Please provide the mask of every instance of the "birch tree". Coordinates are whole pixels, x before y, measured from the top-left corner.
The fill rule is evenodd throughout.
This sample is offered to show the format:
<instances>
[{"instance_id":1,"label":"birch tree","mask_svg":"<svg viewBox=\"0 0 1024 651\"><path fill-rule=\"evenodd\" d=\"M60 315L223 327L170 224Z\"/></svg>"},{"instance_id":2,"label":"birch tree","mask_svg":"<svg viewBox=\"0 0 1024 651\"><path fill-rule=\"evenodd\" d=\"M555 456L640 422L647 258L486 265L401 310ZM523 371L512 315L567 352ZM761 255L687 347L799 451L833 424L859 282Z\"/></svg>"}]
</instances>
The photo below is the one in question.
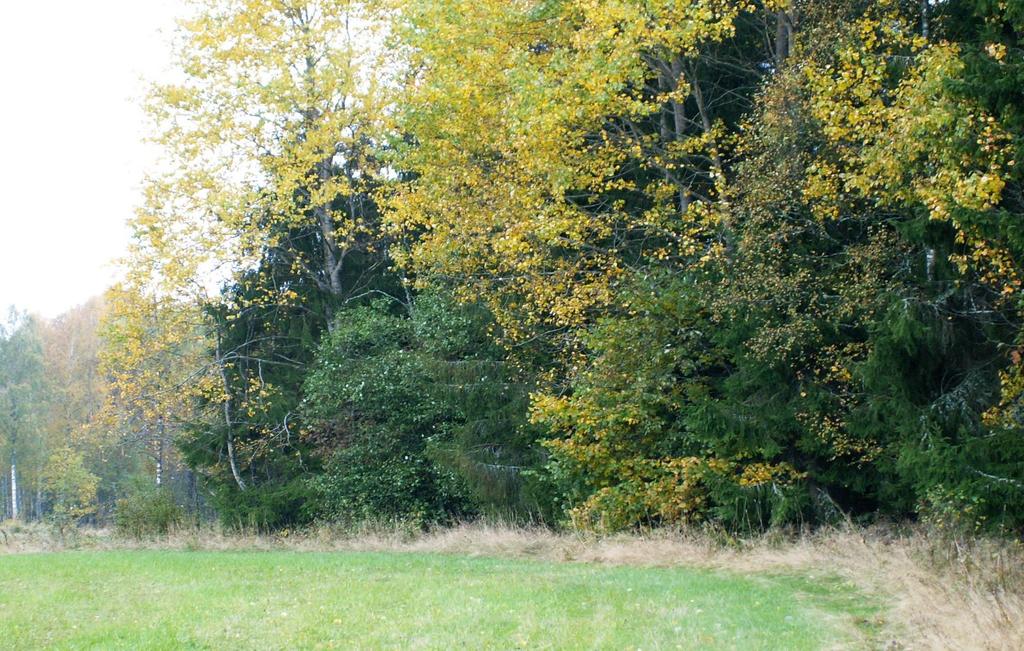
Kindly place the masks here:
<instances>
[{"instance_id":1,"label":"birch tree","mask_svg":"<svg viewBox=\"0 0 1024 651\"><path fill-rule=\"evenodd\" d=\"M0 448L7 463L6 474L10 492L10 515L14 520L23 515L20 509L22 504L20 479L23 474L22 466L32 467L39 457L43 422L39 410L45 400L46 385L44 371L42 344L37 332L34 319L19 314L11 309L6 326L0 326Z\"/></svg>"},{"instance_id":2,"label":"birch tree","mask_svg":"<svg viewBox=\"0 0 1024 651\"><path fill-rule=\"evenodd\" d=\"M375 67L376 23L364 3L343 0L205 0L190 3L190 15L180 22L175 42L176 81L154 87L147 105L166 159L147 181L144 202L133 221L134 236L120 314L111 335L111 349L121 339L133 345L112 353L121 379L120 393L153 432L177 422L193 431L193 460L213 476L228 475L239 493L254 487L257 462L280 452L275 436L291 442L290 409L279 410L271 404L294 387L277 387L267 368L300 366L306 362L294 353L295 334L284 321L274 325L273 314L309 315L317 325L300 329L317 334L341 305L375 292L374 271L386 265L372 193L380 171L374 152L384 101ZM173 404L156 410L146 402L155 395L174 396ZM157 312L164 314L150 328L142 323ZM159 344L145 346L149 331ZM184 354L189 362L177 364L177 354Z\"/></svg>"}]
</instances>

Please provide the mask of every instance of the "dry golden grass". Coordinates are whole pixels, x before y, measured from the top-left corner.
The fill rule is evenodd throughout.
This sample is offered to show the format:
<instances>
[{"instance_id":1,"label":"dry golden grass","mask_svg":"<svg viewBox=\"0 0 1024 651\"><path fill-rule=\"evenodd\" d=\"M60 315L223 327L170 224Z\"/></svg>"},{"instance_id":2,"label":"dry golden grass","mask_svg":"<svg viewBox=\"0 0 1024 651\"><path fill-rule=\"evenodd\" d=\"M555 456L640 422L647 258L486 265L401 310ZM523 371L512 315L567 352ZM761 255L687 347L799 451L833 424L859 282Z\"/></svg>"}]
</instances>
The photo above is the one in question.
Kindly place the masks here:
<instances>
[{"instance_id":1,"label":"dry golden grass","mask_svg":"<svg viewBox=\"0 0 1024 651\"><path fill-rule=\"evenodd\" d=\"M1024 650L1024 552L1019 544L1002 541L933 539L923 532L899 533L883 529L843 528L791 536L776 534L749 540L725 542L704 532L670 531L604 536L555 532L547 529L475 523L421 533L399 526L366 527L356 531L325 527L273 535L232 533L215 528L184 529L159 539L138 541L120 538L103 529L83 529L72 539L61 541L42 525L1 524L0 554L81 549L273 550L320 551L409 551L540 559L552 561L663 566L688 565L735 572L786 572L838 576L883 601L886 607L883 637L891 649Z\"/></svg>"},{"instance_id":2,"label":"dry golden grass","mask_svg":"<svg viewBox=\"0 0 1024 651\"><path fill-rule=\"evenodd\" d=\"M556 560L627 564L700 566L739 572L779 571L836 575L881 598L889 606L885 636L894 648L919 649L1024 649L1024 554L1017 544L980 540L968 542L930 539L923 533L896 535L880 530L832 530L785 539L774 536L724 546L705 535L663 531L641 536L582 537L548 532L476 525L442 531L402 544L398 548L455 553L534 557Z\"/></svg>"}]
</instances>

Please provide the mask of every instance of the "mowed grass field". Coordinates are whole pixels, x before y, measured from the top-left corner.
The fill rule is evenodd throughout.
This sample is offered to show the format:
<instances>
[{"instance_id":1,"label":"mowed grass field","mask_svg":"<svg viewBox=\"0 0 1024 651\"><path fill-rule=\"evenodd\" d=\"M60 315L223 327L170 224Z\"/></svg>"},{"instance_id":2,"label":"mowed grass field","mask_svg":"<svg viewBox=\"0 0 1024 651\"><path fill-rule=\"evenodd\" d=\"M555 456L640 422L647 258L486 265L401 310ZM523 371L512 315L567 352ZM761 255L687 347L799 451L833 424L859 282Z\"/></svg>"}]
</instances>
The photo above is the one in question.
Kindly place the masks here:
<instances>
[{"instance_id":1,"label":"mowed grass field","mask_svg":"<svg viewBox=\"0 0 1024 651\"><path fill-rule=\"evenodd\" d=\"M786 575L740 575L698 569L617 566L418 553L290 552L105 551L46 553L0 556L0 646L4 649L288 649L347 648L592 649L788 649L857 648L866 644L864 622L872 620L876 609L850 586L834 580Z\"/></svg>"}]
</instances>

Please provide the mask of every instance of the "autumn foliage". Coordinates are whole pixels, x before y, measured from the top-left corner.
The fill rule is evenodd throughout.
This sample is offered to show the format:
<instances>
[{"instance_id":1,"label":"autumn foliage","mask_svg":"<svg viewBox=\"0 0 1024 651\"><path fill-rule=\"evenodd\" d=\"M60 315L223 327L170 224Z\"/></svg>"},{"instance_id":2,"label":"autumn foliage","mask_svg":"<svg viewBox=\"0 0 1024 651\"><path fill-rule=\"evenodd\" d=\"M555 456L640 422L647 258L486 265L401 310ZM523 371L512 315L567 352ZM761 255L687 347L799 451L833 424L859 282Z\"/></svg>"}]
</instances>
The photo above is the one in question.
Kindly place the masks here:
<instances>
[{"instance_id":1,"label":"autumn foliage","mask_svg":"<svg viewBox=\"0 0 1024 651\"><path fill-rule=\"evenodd\" d=\"M178 448L228 522L278 527L315 518L410 517L420 523L494 512L602 529L708 521L741 531L849 517L954 518L956 527L1019 530L1024 523L1024 448L1021 444L1021 258L1024 242L1021 172L1024 13L1014 3L829 0L391 0L387 2L212 0L194 4L177 41L182 82L154 89L151 114L171 164L149 181L124 284L112 294L104 365L113 381L105 415L113 422L172 427Z\"/></svg>"}]
</instances>

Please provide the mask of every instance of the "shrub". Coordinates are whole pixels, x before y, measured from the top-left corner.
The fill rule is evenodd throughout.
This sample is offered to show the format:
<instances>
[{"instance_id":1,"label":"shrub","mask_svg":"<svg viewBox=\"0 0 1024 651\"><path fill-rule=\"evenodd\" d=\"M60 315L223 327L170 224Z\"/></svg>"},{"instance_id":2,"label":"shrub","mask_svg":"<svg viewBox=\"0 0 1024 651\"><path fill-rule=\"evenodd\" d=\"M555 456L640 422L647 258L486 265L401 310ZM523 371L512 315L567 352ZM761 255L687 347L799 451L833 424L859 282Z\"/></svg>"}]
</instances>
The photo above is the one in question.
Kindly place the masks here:
<instances>
[{"instance_id":1,"label":"shrub","mask_svg":"<svg viewBox=\"0 0 1024 651\"><path fill-rule=\"evenodd\" d=\"M42 477L46 489L46 493L51 502L51 510L47 518L61 540L65 539L67 533L73 530L80 519L95 512L99 479L85 468L82 455L66 447L57 450L52 454L44 469Z\"/></svg>"},{"instance_id":2,"label":"shrub","mask_svg":"<svg viewBox=\"0 0 1024 651\"><path fill-rule=\"evenodd\" d=\"M471 510L462 483L454 474L436 466L419 451L384 432L375 432L376 436L368 435L335 453L329 460L322 473L311 480L317 517L328 521L351 524L379 520L426 524L448 520L469 514Z\"/></svg>"},{"instance_id":3,"label":"shrub","mask_svg":"<svg viewBox=\"0 0 1024 651\"><path fill-rule=\"evenodd\" d=\"M387 304L346 310L322 345L315 368L306 379L303 412L313 436L321 443L325 470L308 481L314 497L305 510L314 517L329 521L398 520L428 523L461 517L471 510L463 482L450 470L431 460L426 447L452 418L452 406L431 391L435 382L429 361L416 345L412 320L390 312Z\"/></svg>"},{"instance_id":4,"label":"shrub","mask_svg":"<svg viewBox=\"0 0 1024 651\"><path fill-rule=\"evenodd\" d=\"M231 487L216 487L210 497L210 501L220 515L222 525L232 529L254 531L269 531L306 524L308 515L306 506L314 496L309 489L303 477L284 480L270 481L263 484L250 486L246 491L238 491Z\"/></svg>"},{"instance_id":5,"label":"shrub","mask_svg":"<svg viewBox=\"0 0 1024 651\"><path fill-rule=\"evenodd\" d=\"M114 520L116 529L120 534L136 538L165 535L183 520L184 513L181 507L177 505L170 491L159 487L137 484L131 490L128 495L116 502Z\"/></svg>"}]
</instances>

